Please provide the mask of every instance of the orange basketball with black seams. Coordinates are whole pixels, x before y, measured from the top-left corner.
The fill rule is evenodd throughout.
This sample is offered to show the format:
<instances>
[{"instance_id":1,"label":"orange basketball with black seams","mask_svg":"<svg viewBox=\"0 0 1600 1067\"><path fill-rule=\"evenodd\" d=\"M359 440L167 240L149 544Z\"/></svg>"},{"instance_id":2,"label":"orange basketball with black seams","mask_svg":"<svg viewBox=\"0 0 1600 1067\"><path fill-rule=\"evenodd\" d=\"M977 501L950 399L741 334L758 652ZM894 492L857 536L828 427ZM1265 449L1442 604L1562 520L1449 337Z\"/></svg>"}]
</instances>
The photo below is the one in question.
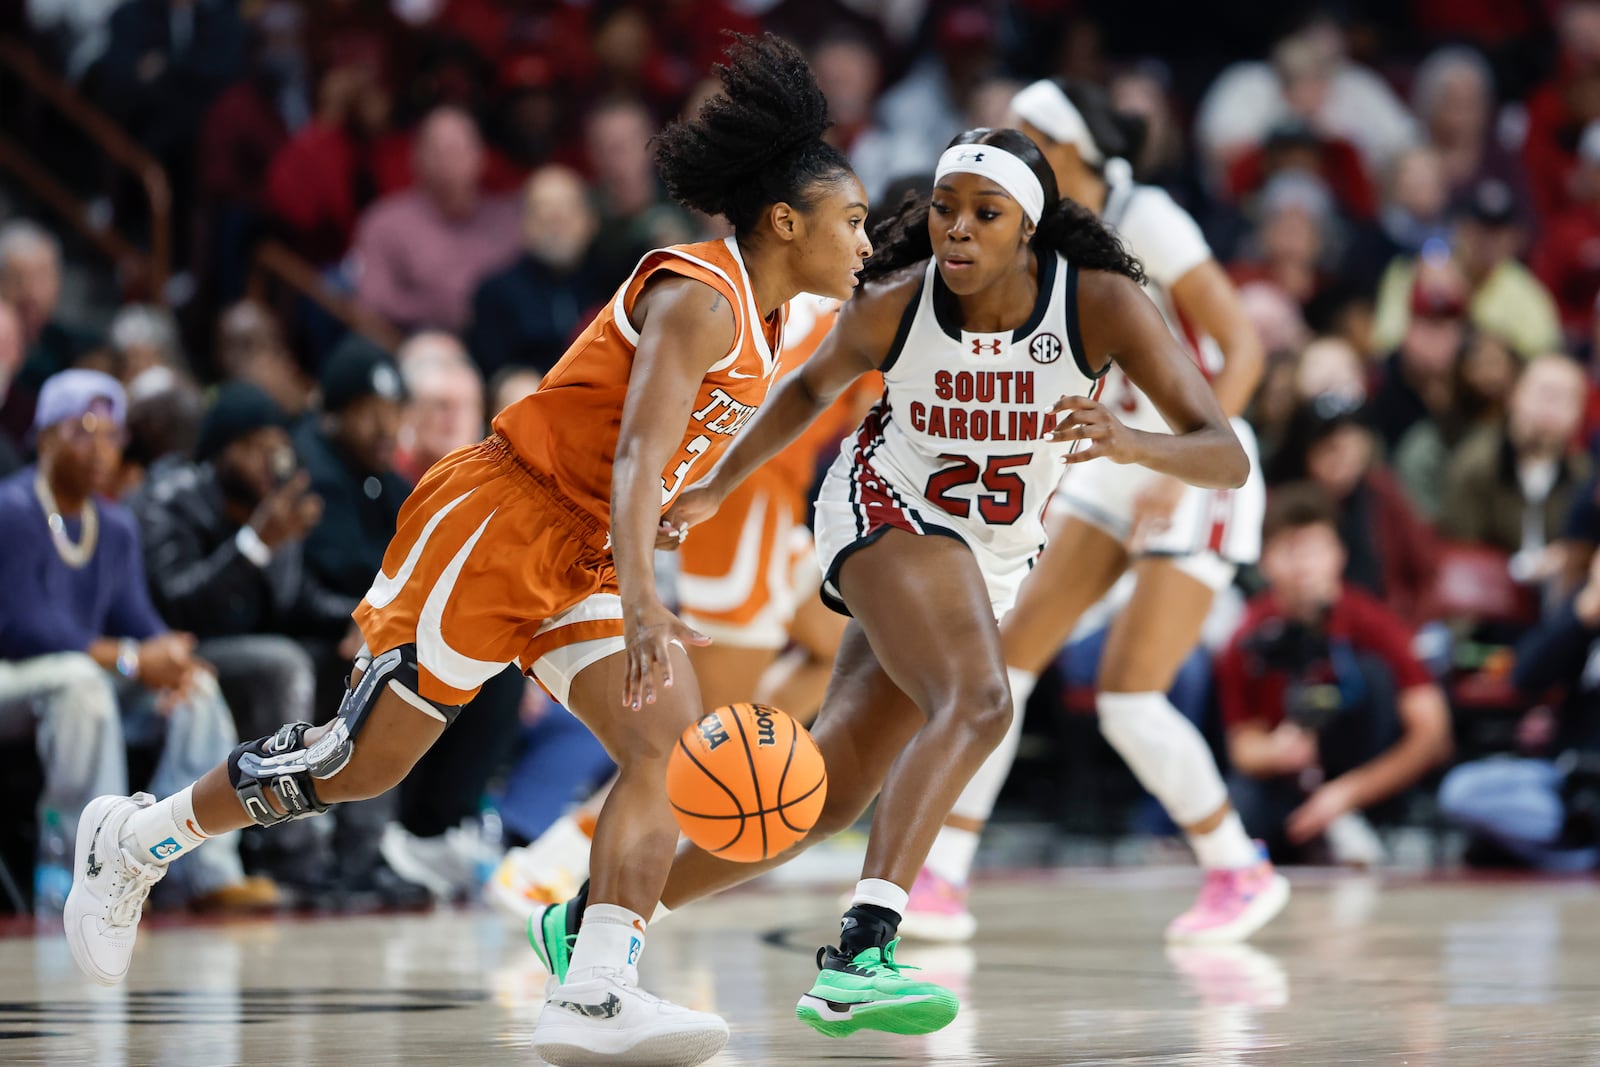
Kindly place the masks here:
<instances>
[{"instance_id":1,"label":"orange basketball with black seams","mask_svg":"<svg viewBox=\"0 0 1600 1067\"><path fill-rule=\"evenodd\" d=\"M775 856L806 835L820 814L826 795L826 771L821 754L809 733L787 714L768 705L741 703L714 709L683 732L668 762L667 794L681 831L696 845L719 857L739 862L754 862Z\"/></svg>"}]
</instances>

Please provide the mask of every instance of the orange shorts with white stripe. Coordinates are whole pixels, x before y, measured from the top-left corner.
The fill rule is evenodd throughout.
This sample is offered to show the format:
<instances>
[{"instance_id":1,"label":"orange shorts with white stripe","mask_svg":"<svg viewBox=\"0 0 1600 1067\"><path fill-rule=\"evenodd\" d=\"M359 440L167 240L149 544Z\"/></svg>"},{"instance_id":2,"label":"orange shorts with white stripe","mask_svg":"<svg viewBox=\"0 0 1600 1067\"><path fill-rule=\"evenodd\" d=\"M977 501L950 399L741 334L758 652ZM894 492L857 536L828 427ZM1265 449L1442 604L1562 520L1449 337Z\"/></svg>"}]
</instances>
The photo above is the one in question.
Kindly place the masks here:
<instances>
[{"instance_id":1,"label":"orange shorts with white stripe","mask_svg":"<svg viewBox=\"0 0 1600 1067\"><path fill-rule=\"evenodd\" d=\"M417 650L420 695L442 704L464 704L491 678L512 663L534 676L564 705L577 672L624 647L621 605L613 561L602 522L563 497L546 476L522 464L504 439L496 436L457 451L430 468L403 507L382 568L353 616L369 648L378 651L413 643Z\"/></svg>"},{"instance_id":2,"label":"orange shorts with white stripe","mask_svg":"<svg viewBox=\"0 0 1600 1067\"><path fill-rule=\"evenodd\" d=\"M770 464L758 469L728 495L713 518L693 529L680 550L680 570L677 588L680 612L685 621L724 646L780 650L787 641L788 629L801 602L819 589L821 579L805 518L805 490L796 491L788 473Z\"/></svg>"}]
</instances>

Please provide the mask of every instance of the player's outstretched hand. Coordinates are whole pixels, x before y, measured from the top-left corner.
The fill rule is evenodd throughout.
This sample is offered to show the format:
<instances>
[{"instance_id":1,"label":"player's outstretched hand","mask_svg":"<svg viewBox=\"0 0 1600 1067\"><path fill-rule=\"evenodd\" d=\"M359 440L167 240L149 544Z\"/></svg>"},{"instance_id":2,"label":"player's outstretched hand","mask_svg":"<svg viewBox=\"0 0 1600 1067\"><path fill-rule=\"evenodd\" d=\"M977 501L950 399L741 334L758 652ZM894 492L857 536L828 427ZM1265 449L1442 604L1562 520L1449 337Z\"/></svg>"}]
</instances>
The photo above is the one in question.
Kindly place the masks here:
<instances>
[{"instance_id":1,"label":"player's outstretched hand","mask_svg":"<svg viewBox=\"0 0 1600 1067\"><path fill-rule=\"evenodd\" d=\"M656 545L657 549L676 550L687 536L691 527L707 520L713 516L722 503L722 494L715 490L710 479L704 479L684 489L664 515L658 528Z\"/></svg>"},{"instance_id":2,"label":"player's outstretched hand","mask_svg":"<svg viewBox=\"0 0 1600 1067\"><path fill-rule=\"evenodd\" d=\"M626 671L623 696L624 705L635 710L655 702L659 693L674 684L670 647L675 643L681 647L710 645L712 639L691 628L658 601L625 612Z\"/></svg>"},{"instance_id":3,"label":"player's outstretched hand","mask_svg":"<svg viewBox=\"0 0 1600 1067\"><path fill-rule=\"evenodd\" d=\"M1077 446L1062 461L1069 464L1079 463L1098 458L1108 458L1117 463L1137 463L1142 457L1136 432L1127 427L1098 400L1081 396L1067 396L1059 399L1051 409L1059 420L1049 435L1050 440L1077 444L1086 443L1088 447Z\"/></svg>"}]
</instances>

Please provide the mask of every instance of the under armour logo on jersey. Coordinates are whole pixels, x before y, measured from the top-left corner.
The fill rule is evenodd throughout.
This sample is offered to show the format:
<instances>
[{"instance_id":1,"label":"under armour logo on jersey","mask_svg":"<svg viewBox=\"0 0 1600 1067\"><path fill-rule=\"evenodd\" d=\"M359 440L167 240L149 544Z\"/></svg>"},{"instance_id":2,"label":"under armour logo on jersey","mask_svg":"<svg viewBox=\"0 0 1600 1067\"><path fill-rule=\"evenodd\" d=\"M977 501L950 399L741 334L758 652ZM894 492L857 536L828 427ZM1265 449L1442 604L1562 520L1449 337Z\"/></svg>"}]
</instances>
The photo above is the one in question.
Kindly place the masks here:
<instances>
[{"instance_id":1,"label":"under armour logo on jersey","mask_svg":"<svg viewBox=\"0 0 1600 1067\"><path fill-rule=\"evenodd\" d=\"M1062 354L1063 348L1061 340L1052 333L1040 333L1033 337L1029 345L1029 354L1034 361L1041 364L1049 364L1058 360Z\"/></svg>"},{"instance_id":2,"label":"under armour logo on jersey","mask_svg":"<svg viewBox=\"0 0 1600 1067\"><path fill-rule=\"evenodd\" d=\"M1003 342L998 338L992 341L985 341L975 337L972 341L972 355L986 355L998 356L1002 354Z\"/></svg>"}]
</instances>

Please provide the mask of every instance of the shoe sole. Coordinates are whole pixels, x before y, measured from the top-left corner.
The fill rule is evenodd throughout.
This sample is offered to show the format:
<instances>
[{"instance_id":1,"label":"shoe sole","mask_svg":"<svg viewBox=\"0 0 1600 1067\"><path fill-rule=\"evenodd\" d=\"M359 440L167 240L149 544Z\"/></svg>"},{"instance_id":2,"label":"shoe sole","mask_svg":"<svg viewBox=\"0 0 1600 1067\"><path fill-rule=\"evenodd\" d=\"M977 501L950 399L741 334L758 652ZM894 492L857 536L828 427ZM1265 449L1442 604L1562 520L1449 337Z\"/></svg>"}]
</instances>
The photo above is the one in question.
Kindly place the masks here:
<instances>
[{"instance_id":1,"label":"shoe sole","mask_svg":"<svg viewBox=\"0 0 1600 1067\"><path fill-rule=\"evenodd\" d=\"M536 1033L533 1047L536 1054L554 1067L598 1067L623 1063L649 1064L664 1067L694 1067L720 1052L728 1042L728 1030L703 1030L674 1032L646 1038L630 1046L600 1051L591 1046L574 1043L573 1039L540 1041Z\"/></svg>"},{"instance_id":2,"label":"shoe sole","mask_svg":"<svg viewBox=\"0 0 1600 1067\"><path fill-rule=\"evenodd\" d=\"M74 962L83 974L102 986L112 987L120 984L127 976L127 970L118 975L110 975L94 965L86 944L79 934L82 915L74 915L74 900L84 891L80 884L80 879L87 867L88 855L95 837L108 812L128 798L116 796L104 796L92 800L80 814L74 855L73 884L63 908L63 918L67 943Z\"/></svg>"},{"instance_id":3,"label":"shoe sole","mask_svg":"<svg viewBox=\"0 0 1600 1067\"><path fill-rule=\"evenodd\" d=\"M912 912L908 912L903 918L897 931L900 936L908 940L930 943L951 944L967 942L973 938L976 928L976 918L969 912L949 915Z\"/></svg>"},{"instance_id":4,"label":"shoe sole","mask_svg":"<svg viewBox=\"0 0 1600 1067\"><path fill-rule=\"evenodd\" d=\"M796 1018L825 1036L842 1039L862 1030L872 1030L901 1035L920 1035L934 1032L948 1025L959 1011L959 1001L953 993L944 992L851 1005L843 1014L825 999L809 993L801 997L796 1007Z\"/></svg>"},{"instance_id":5,"label":"shoe sole","mask_svg":"<svg viewBox=\"0 0 1600 1067\"><path fill-rule=\"evenodd\" d=\"M1275 874L1270 884L1250 904L1239 918L1230 923L1202 931L1188 932L1167 930L1167 941L1177 944L1208 945L1238 943L1251 937L1281 912L1289 901L1291 893L1289 880L1280 874Z\"/></svg>"}]
</instances>

